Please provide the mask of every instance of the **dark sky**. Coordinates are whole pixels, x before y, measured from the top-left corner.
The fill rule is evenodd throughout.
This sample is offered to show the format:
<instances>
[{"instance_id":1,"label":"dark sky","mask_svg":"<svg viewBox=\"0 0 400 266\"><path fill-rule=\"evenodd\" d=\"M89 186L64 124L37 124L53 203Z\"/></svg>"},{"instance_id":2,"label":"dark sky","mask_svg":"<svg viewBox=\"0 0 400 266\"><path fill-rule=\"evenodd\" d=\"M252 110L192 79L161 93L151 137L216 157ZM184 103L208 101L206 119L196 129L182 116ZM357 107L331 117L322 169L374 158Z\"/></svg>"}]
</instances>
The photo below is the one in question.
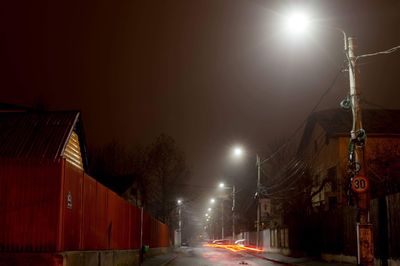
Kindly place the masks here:
<instances>
[{"instance_id":1,"label":"dark sky","mask_svg":"<svg viewBox=\"0 0 400 266\"><path fill-rule=\"evenodd\" d=\"M291 5L307 6L318 24L341 27L359 39L359 54L387 49L400 44L400 1L347 0L343 1L186 0L158 1L121 1L5 1L0 10L0 66L1 102L32 106L39 104L51 110L78 109L82 110L88 145L93 147L114 139L124 144L147 144L162 132L172 136L187 155L192 171L192 177L198 185L216 179L229 167L228 152L233 144L239 143L246 147L251 160L256 152L266 154L269 143L290 135L302 123L323 93L330 85L343 64L342 38L339 33L327 30L316 30L305 37L289 38L280 27L281 16ZM400 52L362 61L361 70L362 95L369 101L387 108L400 108ZM344 72L318 109L335 108L348 91L348 80Z\"/></svg>"}]
</instances>

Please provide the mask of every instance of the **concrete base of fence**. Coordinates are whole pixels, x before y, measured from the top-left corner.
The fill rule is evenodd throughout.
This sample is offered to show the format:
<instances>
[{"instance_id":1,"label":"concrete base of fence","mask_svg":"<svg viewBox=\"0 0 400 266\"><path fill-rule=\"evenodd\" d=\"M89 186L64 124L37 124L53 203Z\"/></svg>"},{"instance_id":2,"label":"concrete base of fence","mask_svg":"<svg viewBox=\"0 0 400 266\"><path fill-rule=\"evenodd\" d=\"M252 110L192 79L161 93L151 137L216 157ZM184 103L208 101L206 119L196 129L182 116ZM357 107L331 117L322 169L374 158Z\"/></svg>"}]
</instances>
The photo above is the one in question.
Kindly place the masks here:
<instances>
[{"instance_id":1,"label":"concrete base of fence","mask_svg":"<svg viewBox=\"0 0 400 266\"><path fill-rule=\"evenodd\" d=\"M145 254L144 258L148 258L160 255L165 254L172 251L172 248L170 247L165 247L161 248L150 248L148 252L146 253Z\"/></svg>"},{"instance_id":2,"label":"concrete base of fence","mask_svg":"<svg viewBox=\"0 0 400 266\"><path fill-rule=\"evenodd\" d=\"M63 252L63 266L82 266L80 265L89 266L118 266L139 265L139 250L108 250L106 251L83 251Z\"/></svg>"},{"instance_id":3,"label":"concrete base of fence","mask_svg":"<svg viewBox=\"0 0 400 266\"><path fill-rule=\"evenodd\" d=\"M396 260L390 259L388 261L388 266L400 266L400 260Z\"/></svg>"},{"instance_id":4,"label":"concrete base of fence","mask_svg":"<svg viewBox=\"0 0 400 266\"><path fill-rule=\"evenodd\" d=\"M323 253L322 255L321 253L321 257L324 261L331 262L335 262L344 263L357 264L357 259L355 256L351 256L340 254L327 254Z\"/></svg>"},{"instance_id":5,"label":"concrete base of fence","mask_svg":"<svg viewBox=\"0 0 400 266\"><path fill-rule=\"evenodd\" d=\"M357 258L354 256L350 256L334 254L321 254L321 258L325 261L329 262L348 263L353 264L357 264ZM388 266L400 266L400 260L390 259L388 259ZM375 265L382 265L382 263L380 259L375 258L374 266Z\"/></svg>"},{"instance_id":6,"label":"concrete base of fence","mask_svg":"<svg viewBox=\"0 0 400 266\"><path fill-rule=\"evenodd\" d=\"M22 253L16 252L10 253L0 252L0 266L27 266L25 265L34 266L63 266L63 256L59 254L43 253Z\"/></svg>"},{"instance_id":7,"label":"concrete base of fence","mask_svg":"<svg viewBox=\"0 0 400 266\"><path fill-rule=\"evenodd\" d=\"M130 266L139 265L139 250L105 250L101 251L73 251L57 253L11 253L0 253L0 266L27 266L25 265L34 266ZM165 248L150 248L148 252L144 255L144 259L171 252L171 248L167 247Z\"/></svg>"}]
</instances>

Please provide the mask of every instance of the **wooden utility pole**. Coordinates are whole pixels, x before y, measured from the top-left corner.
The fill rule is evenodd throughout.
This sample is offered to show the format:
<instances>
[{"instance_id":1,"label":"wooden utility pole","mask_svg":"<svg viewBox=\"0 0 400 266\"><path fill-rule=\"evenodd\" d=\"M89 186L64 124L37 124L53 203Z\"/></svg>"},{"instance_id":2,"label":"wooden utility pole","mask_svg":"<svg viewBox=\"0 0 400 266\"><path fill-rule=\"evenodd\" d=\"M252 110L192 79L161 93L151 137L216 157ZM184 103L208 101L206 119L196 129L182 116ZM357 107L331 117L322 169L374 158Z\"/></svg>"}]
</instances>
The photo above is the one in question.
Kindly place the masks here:
<instances>
[{"instance_id":1,"label":"wooden utility pole","mask_svg":"<svg viewBox=\"0 0 400 266\"><path fill-rule=\"evenodd\" d=\"M359 213L356 230L357 230L357 261L358 265L367 266L374 266L374 255L372 233L372 225L369 220L370 190L368 185L369 181L366 176L364 157L364 151L366 135L364 130L362 127L362 122L360 100L360 89L358 81L358 70L355 53L357 47L356 44L356 39L351 37L347 38L345 36L345 50L348 63L348 67L350 87L350 98L352 110L353 124L351 132L349 161L352 174L351 178L352 188L356 193L357 205Z\"/></svg>"}]
</instances>

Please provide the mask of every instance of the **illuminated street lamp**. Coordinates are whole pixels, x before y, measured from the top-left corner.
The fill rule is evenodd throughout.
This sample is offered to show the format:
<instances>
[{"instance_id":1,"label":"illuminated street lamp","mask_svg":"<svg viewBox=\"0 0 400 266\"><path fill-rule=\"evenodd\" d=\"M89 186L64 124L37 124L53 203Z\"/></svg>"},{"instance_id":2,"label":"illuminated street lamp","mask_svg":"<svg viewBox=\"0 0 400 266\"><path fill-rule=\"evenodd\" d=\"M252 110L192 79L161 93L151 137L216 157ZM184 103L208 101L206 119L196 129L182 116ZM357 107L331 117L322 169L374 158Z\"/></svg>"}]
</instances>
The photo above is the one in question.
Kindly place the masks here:
<instances>
[{"instance_id":1,"label":"illuminated street lamp","mask_svg":"<svg viewBox=\"0 0 400 266\"><path fill-rule=\"evenodd\" d=\"M307 13L303 11L297 10L296 11L292 11L289 15L285 17L285 23L286 29L292 33L293 34L302 34L307 31L310 25L310 19Z\"/></svg>"},{"instance_id":2,"label":"illuminated street lamp","mask_svg":"<svg viewBox=\"0 0 400 266\"><path fill-rule=\"evenodd\" d=\"M214 239L215 239L215 226L212 219L213 219L213 216L211 212L212 212L213 208L209 207L208 207L206 212L205 215L207 224L208 222L207 226L209 229L209 236ZM210 204L213 204L217 201L213 198L210 199Z\"/></svg>"},{"instance_id":3,"label":"illuminated street lamp","mask_svg":"<svg viewBox=\"0 0 400 266\"><path fill-rule=\"evenodd\" d=\"M181 199L179 199L177 200L178 210L178 215L179 219L178 224L178 239L177 243L179 247L181 245L182 231L182 224L181 209L182 203L183 203Z\"/></svg>"},{"instance_id":4,"label":"illuminated street lamp","mask_svg":"<svg viewBox=\"0 0 400 266\"><path fill-rule=\"evenodd\" d=\"M258 249L260 243L259 239L260 225L260 189L261 185L260 181L261 169L261 165L267 161L268 159L261 161L259 156L257 153L256 157L257 175L257 188L256 192L257 202L257 217L256 228L257 232L256 237L256 245ZM233 155L238 158L243 156L244 152L242 148L238 146L237 146L233 148Z\"/></svg>"},{"instance_id":5,"label":"illuminated street lamp","mask_svg":"<svg viewBox=\"0 0 400 266\"><path fill-rule=\"evenodd\" d=\"M363 58L392 53L400 49L400 45L384 51L356 56L356 38L352 37L348 37L343 29L332 27L324 27L338 31L343 35L344 43L344 49L349 76L349 91L350 99L346 100L341 103L342 107L352 109L353 120L350 135L349 163L351 176L349 181L354 182L361 178L367 183L369 182L366 177L364 159L364 154L366 134L362 126L361 107L360 103L361 91L358 85L358 78L359 74L357 60ZM374 265L372 233L372 225L369 218L369 209L370 191L366 186L365 191L358 193L357 200L357 204L359 211L359 220L357 224L357 263L363 265ZM291 13L286 20L286 26L291 32L304 33L310 24L310 18L304 13Z\"/></svg>"},{"instance_id":6,"label":"illuminated street lamp","mask_svg":"<svg viewBox=\"0 0 400 266\"><path fill-rule=\"evenodd\" d=\"M233 151L233 155L237 157L242 156L243 152L243 149L241 147L237 146L235 147L234 147Z\"/></svg>"},{"instance_id":7,"label":"illuminated street lamp","mask_svg":"<svg viewBox=\"0 0 400 266\"><path fill-rule=\"evenodd\" d=\"M224 183L222 181L219 185L219 188L222 189L232 189L232 240L234 243L235 237L235 212L234 214L235 208L235 186L230 187L226 187ZM222 206L222 238L224 238L224 231L223 212L223 200L221 204ZM240 150L240 154L242 154L242 150Z\"/></svg>"}]
</instances>

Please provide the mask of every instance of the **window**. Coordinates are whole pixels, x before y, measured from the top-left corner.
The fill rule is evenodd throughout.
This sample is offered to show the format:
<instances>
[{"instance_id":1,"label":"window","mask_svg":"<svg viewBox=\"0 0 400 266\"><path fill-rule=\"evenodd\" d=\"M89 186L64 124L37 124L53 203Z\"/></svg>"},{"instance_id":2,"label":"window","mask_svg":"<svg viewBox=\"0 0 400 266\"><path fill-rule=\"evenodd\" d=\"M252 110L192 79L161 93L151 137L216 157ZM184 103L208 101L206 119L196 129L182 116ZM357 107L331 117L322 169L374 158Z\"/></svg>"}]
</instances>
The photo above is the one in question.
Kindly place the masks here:
<instances>
[{"instance_id":1,"label":"window","mask_svg":"<svg viewBox=\"0 0 400 266\"><path fill-rule=\"evenodd\" d=\"M335 209L337 206L337 198L335 197L329 197L329 210Z\"/></svg>"},{"instance_id":2,"label":"window","mask_svg":"<svg viewBox=\"0 0 400 266\"><path fill-rule=\"evenodd\" d=\"M331 191L334 192L338 191L337 190L337 179L336 166L332 167L327 170L327 176L331 187Z\"/></svg>"}]
</instances>

